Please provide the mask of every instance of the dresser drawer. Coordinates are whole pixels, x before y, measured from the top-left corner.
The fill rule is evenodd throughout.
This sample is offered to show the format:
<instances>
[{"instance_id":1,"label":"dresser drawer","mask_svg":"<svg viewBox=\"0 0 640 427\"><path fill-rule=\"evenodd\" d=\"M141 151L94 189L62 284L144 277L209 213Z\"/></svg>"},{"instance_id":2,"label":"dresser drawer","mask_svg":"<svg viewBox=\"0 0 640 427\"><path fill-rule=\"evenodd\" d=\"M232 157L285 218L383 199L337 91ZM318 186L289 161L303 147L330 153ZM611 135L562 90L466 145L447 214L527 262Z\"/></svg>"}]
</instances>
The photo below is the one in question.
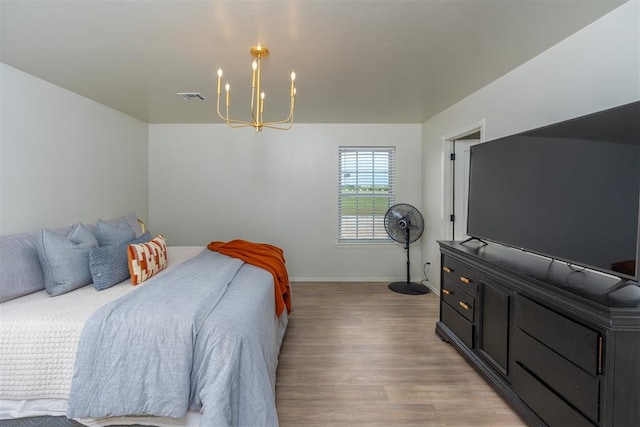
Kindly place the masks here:
<instances>
[{"instance_id":1,"label":"dresser drawer","mask_svg":"<svg viewBox=\"0 0 640 427\"><path fill-rule=\"evenodd\" d=\"M592 421L597 424L599 411L599 379L588 374L580 368L554 352L518 328L514 328L514 361L528 371Z\"/></svg>"},{"instance_id":2,"label":"dresser drawer","mask_svg":"<svg viewBox=\"0 0 640 427\"><path fill-rule=\"evenodd\" d=\"M451 257L444 255L442 258L442 275L443 283L450 283L458 285L466 292L472 296L476 297L476 292L475 273L473 269L465 264Z\"/></svg>"},{"instance_id":3,"label":"dresser drawer","mask_svg":"<svg viewBox=\"0 0 640 427\"><path fill-rule=\"evenodd\" d=\"M592 427L595 425L565 402L541 382L516 363L511 374L513 388L521 399L550 427Z\"/></svg>"},{"instance_id":4,"label":"dresser drawer","mask_svg":"<svg viewBox=\"0 0 640 427\"><path fill-rule=\"evenodd\" d=\"M473 324L462 316L445 302L441 300L441 320L465 343L469 348L473 348L474 340L474 335Z\"/></svg>"},{"instance_id":5,"label":"dresser drawer","mask_svg":"<svg viewBox=\"0 0 640 427\"><path fill-rule=\"evenodd\" d=\"M602 349L599 334L595 331L581 324L567 318L553 311L518 294L515 300L515 325L537 340L594 376L599 373L601 354Z\"/></svg>"},{"instance_id":6,"label":"dresser drawer","mask_svg":"<svg viewBox=\"0 0 640 427\"><path fill-rule=\"evenodd\" d=\"M474 313L475 301L473 297L464 292L457 286L450 283L443 283L442 292L442 299L446 302L459 313L472 323L474 320Z\"/></svg>"}]
</instances>

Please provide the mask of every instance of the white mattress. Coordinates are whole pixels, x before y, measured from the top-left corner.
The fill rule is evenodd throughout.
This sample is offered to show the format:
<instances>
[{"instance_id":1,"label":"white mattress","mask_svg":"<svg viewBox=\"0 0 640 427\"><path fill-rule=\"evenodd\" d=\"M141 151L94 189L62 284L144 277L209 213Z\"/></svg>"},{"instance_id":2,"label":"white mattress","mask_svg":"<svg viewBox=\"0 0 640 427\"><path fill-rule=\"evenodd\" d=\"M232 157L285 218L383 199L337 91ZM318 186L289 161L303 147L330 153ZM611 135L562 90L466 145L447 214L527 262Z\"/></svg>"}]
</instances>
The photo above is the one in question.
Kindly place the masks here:
<instances>
[{"instance_id":1,"label":"white mattress","mask_svg":"<svg viewBox=\"0 0 640 427\"><path fill-rule=\"evenodd\" d=\"M90 285L60 296L52 297L42 291L0 304L0 418L15 417L17 408L9 409L11 401L20 402L24 408L26 400L41 400L45 402L54 402L60 399L67 400L70 390L77 345L84 323L95 310L127 293L145 285L132 286L129 279L99 293L94 287ZM168 269L200 253L205 248L199 247L168 247Z\"/></svg>"}]
</instances>

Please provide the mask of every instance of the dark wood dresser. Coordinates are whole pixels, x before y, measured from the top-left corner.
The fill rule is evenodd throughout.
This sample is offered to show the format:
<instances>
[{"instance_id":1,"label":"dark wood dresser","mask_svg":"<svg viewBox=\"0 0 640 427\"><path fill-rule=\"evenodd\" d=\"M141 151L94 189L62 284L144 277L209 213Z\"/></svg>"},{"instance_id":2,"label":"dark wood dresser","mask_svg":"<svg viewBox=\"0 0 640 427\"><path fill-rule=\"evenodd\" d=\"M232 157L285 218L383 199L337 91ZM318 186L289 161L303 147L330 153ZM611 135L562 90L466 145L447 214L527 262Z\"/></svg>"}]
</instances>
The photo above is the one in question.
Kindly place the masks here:
<instances>
[{"instance_id":1,"label":"dark wood dresser","mask_svg":"<svg viewBox=\"0 0 640 427\"><path fill-rule=\"evenodd\" d=\"M640 287L633 284L607 294L619 279L500 245L470 241L464 244L457 242L439 242L441 254L440 320L436 323L436 333L444 340L451 343L504 397L530 425L561 427L589 426L608 427L640 427Z\"/></svg>"}]
</instances>

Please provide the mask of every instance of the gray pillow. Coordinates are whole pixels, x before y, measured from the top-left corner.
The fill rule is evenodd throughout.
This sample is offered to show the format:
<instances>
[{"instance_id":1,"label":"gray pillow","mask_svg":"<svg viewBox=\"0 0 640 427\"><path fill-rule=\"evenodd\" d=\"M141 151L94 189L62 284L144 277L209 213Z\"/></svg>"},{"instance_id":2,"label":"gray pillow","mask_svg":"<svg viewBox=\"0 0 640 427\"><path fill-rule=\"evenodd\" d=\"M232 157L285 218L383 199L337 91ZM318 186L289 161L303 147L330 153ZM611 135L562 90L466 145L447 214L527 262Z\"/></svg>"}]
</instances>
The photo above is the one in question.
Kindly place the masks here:
<instances>
[{"instance_id":1,"label":"gray pillow","mask_svg":"<svg viewBox=\"0 0 640 427\"><path fill-rule=\"evenodd\" d=\"M130 213L121 217L131 226L135 233L136 238L141 236L145 233L143 233L141 224L138 220L138 216L134 213ZM109 222L108 220L105 222Z\"/></svg>"},{"instance_id":2,"label":"gray pillow","mask_svg":"<svg viewBox=\"0 0 640 427\"><path fill-rule=\"evenodd\" d=\"M131 213L115 218L105 220L99 219L99 220L115 226L122 220L123 220L132 228L135 233L135 237L139 237L143 234L141 225L135 213ZM97 223L93 223L88 225L89 229L97 235Z\"/></svg>"},{"instance_id":3,"label":"gray pillow","mask_svg":"<svg viewBox=\"0 0 640 427\"><path fill-rule=\"evenodd\" d=\"M82 224L76 224L68 235L60 235L48 229L43 229L40 243L38 249L38 256L44 272L45 288L50 295L57 296L91 283L91 273L89 267L89 255L91 247L98 246L98 241L91 231Z\"/></svg>"},{"instance_id":4,"label":"gray pillow","mask_svg":"<svg viewBox=\"0 0 640 427\"><path fill-rule=\"evenodd\" d=\"M120 245L129 242L136 237L133 229L124 219L120 219L115 225L98 219L96 226L96 236L100 246Z\"/></svg>"},{"instance_id":5,"label":"gray pillow","mask_svg":"<svg viewBox=\"0 0 640 427\"><path fill-rule=\"evenodd\" d=\"M135 244L148 242L151 238L151 234L147 231L145 234L126 243L115 245L96 247L91 248L89 256L89 265L94 287L98 290L103 290L108 288L129 278L128 260L127 253L128 244Z\"/></svg>"},{"instance_id":6,"label":"gray pillow","mask_svg":"<svg viewBox=\"0 0 640 427\"><path fill-rule=\"evenodd\" d=\"M37 252L40 238L39 233L20 233L16 234L0 236L0 303L25 295L45 289L43 273Z\"/></svg>"}]
</instances>

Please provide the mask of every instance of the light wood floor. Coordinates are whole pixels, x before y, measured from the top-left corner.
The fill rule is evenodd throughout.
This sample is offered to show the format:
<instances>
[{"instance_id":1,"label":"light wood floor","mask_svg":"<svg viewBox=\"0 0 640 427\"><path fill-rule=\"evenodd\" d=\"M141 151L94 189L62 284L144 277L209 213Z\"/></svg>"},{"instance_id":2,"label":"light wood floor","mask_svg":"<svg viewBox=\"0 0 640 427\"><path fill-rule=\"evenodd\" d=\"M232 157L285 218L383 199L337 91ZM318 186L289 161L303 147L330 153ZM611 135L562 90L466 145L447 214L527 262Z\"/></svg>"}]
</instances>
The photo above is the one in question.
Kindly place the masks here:
<instances>
[{"instance_id":1,"label":"light wood floor","mask_svg":"<svg viewBox=\"0 0 640 427\"><path fill-rule=\"evenodd\" d=\"M302 426L389 426L404 425L438 427L443 426L505 426L514 427L526 425L518 416L450 345L441 341L434 332L439 310L437 296L433 294L414 296L392 293L385 283L305 283L292 283L293 311L280 354L276 388L276 398L281 427Z\"/></svg>"}]
</instances>

